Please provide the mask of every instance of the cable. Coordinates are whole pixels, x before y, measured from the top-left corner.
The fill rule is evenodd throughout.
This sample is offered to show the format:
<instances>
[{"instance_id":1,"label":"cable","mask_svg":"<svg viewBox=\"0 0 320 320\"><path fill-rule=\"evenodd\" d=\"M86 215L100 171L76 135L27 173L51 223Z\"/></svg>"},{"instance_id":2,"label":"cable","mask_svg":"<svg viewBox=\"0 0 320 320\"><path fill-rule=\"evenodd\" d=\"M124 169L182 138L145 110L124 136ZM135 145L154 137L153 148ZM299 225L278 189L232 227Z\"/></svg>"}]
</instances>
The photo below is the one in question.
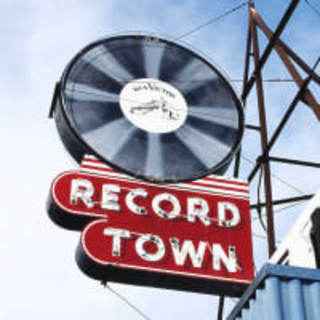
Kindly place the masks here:
<instances>
[{"instance_id":1,"label":"cable","mask_svg":"<svg viewBox=\"0 0 320 320\"><path fill-rule=\"evenodd\" d=\"M293 190L294 190L302 195L306 194L303 191L296 187L291 184L283 179L276 175L271 173L271 176L276 179L280 182L284 184L288 187L289 187ZM243 158L243 159L251 164L255 165L255 162L246 157L242 155L241 154L241 158Z\"/></svg>"},{"instance_id":2,"label":"cable","mask_svg":"<svg viewBox=\"0 0 320 320\"><path fill-rule=\"evenodd\" d=\"M296 203L291 205L275 210L274 209L274 214L278 213L285 210L289 209L293 207L295 207L299 205L302 205L302 203ZM252 236L257 238L259 239L263 239L263 240L267 239L267 237L263 235L258 234L254 232L252 232ZM259 217L255 217L251 220L254 222L259 219ZM282 242L280 241L276 241L277 244L279 244ZM265 216L267 215L262 215Z\"/></svg>"},{"instance_id":3,"label":"cable","mask_svg":"<svg viewBox=\"0 0 320 320\"><path fill-rule=\"evenodd\" d=\"M264 222L262 217L261 204L261 190L262 178L263 170L261 167L260 171L259 180L257 188L257 194L258 208L257 206L258 217L261 225L264 231L267 233L267 228Z\"/></svg>"},{"instance_id":4,"label":"cable","mask_svg":"<svg viewBox=\"0 0 320 320\"><path fill-rule=\"evenodd\" d=\"M264 222L263 219L266 215L261 213L261 210L259 206L258 206L257 210L258 216L252 219L254 221L259 219L259 223L260 223L264 231L266 232L266 227ZM270 175L287 186L302 194L304 194L301 190L295 187L287 182L281 178L273 174ZM261 168L260 172L257 190L258 205L260 202L260 191L262 179L262 170ZM302 203L296 203L279 209L278 210L274 210L274 214L301 204ZM240 156L246 161L252 164L254 164L254 162L246 157L242 155ZM259 238L258 235L253 235L255 236Z\"/></svg>"},{"instance_id":5,"label":"cable","mask_svg":"<svg viewBox=\"0 0 320 320\"><path fill-rule=\"evenodd\" d=\"M315 5L311 4L309 0L305 0L306 4L320 17L320 11Z\"/></svg>"},{"instance_id":6,"label":"cable","mask_svg":"<svg viewBox=\"0 0 320 320\"><path fill-rule=\"evenodd\" d=\"M266 79L262 80L263 82L274 83L287 83L296 82L292 79L288 79L272 78L270 79ZM234 82L241 82L242 84L243 80L241 79L232 79L229 81Z\"/></svg>"},{"instance_id":7,"label":"cable","mask_svg":"<svg viewBox=\"0 0 320 320\"><path fill-rule=\"evenodd\" d=\"M299 203L292 204L282 208L280 208L276 210L274 210L274 213L278 213L287 209L298 206L298 205L302 205L305 203L301 202L297 202Z\"/></svg>"},{"instance_id":8,"label":"cable","mask_svg":"<svg viewBox=\"0 0 320 320\"><path fill-rule=\"evenodd\" d=\"M267 237L265 235L261 235L254 232L252 232L252 236L257 238L265 240Z\"/></svg>"},{"instance_id":9,"label":"cable","mask_svg":"<svg viewBox=\"0 0 320 320\"><path fill-rule=\"evenodd\" d=\"M196 32L205 27L221 20L227 16L239 10L248 4L248 1L246 1L241 3L237 6L228 10L222 14L218 16L212 18L206 22L202 24L201 24L194 28L182 34L178 37L173 40L179 40L188 36Z\"/></svg>"},{"instance_id":10,"label":"cable","mask_svg":"<svg viewBox=\"0 0 320 320\"><path fill-rule=\"evenodd\" d=\"M278 213L285 210L295 207L299 205L303 205L303 203L301 202L297 202L299 203L292 204L285 207L284 207L274 210L274 214L277 213ZM254 221L258 219L258 217L254 217L253 220ZM265 216L267 215L262 215Z\"/></svg>"},{"instance_id":11,"label":"cable","mask_svg":"<svg viewBox=\"0 0 320 320\"><path fill-rule=\"evenodd\" d=\"M147 320L153 320L143 312L136 306L132 303L125 297L112 288L107 284L105 284L105 286L106 288L120 299L144 319Z\"/></svg>"}]
</instances>

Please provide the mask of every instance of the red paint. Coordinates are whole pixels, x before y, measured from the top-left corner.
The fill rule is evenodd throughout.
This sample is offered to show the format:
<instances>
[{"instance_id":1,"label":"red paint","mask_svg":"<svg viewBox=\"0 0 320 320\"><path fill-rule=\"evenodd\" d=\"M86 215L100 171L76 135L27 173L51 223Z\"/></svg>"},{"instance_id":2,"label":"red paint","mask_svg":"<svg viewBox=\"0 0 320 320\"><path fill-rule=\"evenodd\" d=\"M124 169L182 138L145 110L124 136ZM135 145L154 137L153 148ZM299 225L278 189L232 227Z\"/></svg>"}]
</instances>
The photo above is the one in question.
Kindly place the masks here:
<instances>
[{"instance_id":1,"label":"red paint","mask_svg":"<svg viewBox=\"0 0 320 320\"><path fill-rule=\"evenodd\" d=\"M196 187L196 183L190 184L190 189L187 184L173 185L157 185L135 180L127 180L123 178L82 173L74 171L62 174L55 180L52 186L52 194L54 203L62 210L64 215L75 220L81 217L90 217L98 220L90 223L82 233L81 244L85 253L91 260L100 265L113 265L117 267L150 271L164 274L168 273L190 277L212 279L234 282L249 283L253 278L253 268L252 245L249 199L240 195L234 196L228 194L229 188L225 188L225 194L216 194L212 192L192 190L191 186ZM173 237L177 238L182 242L190 239L196 248L201 240L210 244L220 244L226 253L229 246L235 246L238 262L242 269L235 272L229 272L223 265L221 270L213 270L212 263L212 254L207 247L201 268L193 267L188 258L185 265L180 266L175 263L169 239ZM132 233L143 234L153 234L161 238L165 246L165 254L160 261L152 262L143 260L136 252L135 245L138 235L122 241L122 250L120 258L112 256L112 237L103 235L103 230L109 227L128 230ZM159 193L170 193L179 199L182 215L172 220L161 218L152 210L151 201ZM90 181L94 187L95 192L92 198L95 203L94 208L89 208L79 200L77 204L72 204L70 200L71 180L80 178ZM210 211L209 217L214 220L210 226L205 226L199 219L194 223L189 222L185 217L187 213L187 199L191 197L200 197L209 203ZM217 220L217 204L224 201L232 203L240 210L241 223L235 227L229 228L219 226ZM119 203L121 208L119 212L108 210L101 208L101 190L103 184L116 184L120 186ZM148 215L138 215L131 212L125 202L125 195L134 188L144 188L148 193L148 198L137 198L136 203L148 209ZM155 249L147 246L146 250L152 254ZM234 186L245 185L244 183L235 182ZM226 179L226 184L230 185L231 190L233 185ZM219 178L218 182L223 184L224 180Z\"/></svg>"}]
</instances>

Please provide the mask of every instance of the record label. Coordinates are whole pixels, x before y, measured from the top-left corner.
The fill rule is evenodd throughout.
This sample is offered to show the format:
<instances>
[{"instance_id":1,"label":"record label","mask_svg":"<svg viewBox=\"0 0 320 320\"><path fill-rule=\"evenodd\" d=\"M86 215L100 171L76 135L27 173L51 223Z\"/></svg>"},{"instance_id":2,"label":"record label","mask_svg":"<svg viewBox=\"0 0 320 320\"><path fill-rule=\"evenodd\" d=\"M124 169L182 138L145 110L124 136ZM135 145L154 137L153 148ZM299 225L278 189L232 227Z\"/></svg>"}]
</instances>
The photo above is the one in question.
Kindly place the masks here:
<instances>
[{"instance_id":1,"label":"record label","mask_svg":"<svg viewBox=\"0 0 320 320\"><path fill-rule=\"evenodd\" d=\"M120 106L122 111L126 117L133 125L150 133L167 133L175 131L185 123L187 116L187 104L181 93L171 85L163 81L150 78L145 78L129 82L123 89L120 94Z\"/></svg>"}]
</instances>

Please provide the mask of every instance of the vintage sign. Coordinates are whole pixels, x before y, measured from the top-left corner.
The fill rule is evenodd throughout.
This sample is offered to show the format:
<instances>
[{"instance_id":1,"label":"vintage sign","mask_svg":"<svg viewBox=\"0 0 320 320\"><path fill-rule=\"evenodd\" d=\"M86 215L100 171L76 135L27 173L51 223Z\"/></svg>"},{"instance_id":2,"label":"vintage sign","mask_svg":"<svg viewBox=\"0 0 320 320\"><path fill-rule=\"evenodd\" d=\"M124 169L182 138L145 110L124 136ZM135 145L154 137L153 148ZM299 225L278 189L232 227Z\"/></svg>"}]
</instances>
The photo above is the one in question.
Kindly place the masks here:
<instances>
[{"instance_id":1,"label":"vintage sign","mask_svg":"<svg viewBox=\"0 0 320 320\"><path fill-rule=\"evenodd\" d=\"M112 170L94 158L89 156L84 159L79 171L66 172L57 177L52 184L48 205L48 211L52 219L58 224L68 229L83 231L77 251L76 259L79 266L86 274L95 279L194 291L198 292L226 294L234 296L240 295L253 278L253 265L251 231L248 194L248 187L246 183L238 180L230 180L212 176L188 183L181 183L173 185L160 185L134 179Z\"/></svg>"},{"instance_id":2,"label":"vintage sign","mask_svg":"<svg viewBox=\"0 0 320 320\"><path fill-rule=\"evenodd\" d=\"M172 40L138 32L108 37L87 45L68 64L56 86L51 106L50 115L54 118L62 141L71 156L80 163L84 155L88 153L96 156L105 163L133 177L154 183L175 183L199 179L213 173L223 176L240 146L245 126L243 106L232 86L220 69L199 53Z\"/></svg>"}]
</instances>

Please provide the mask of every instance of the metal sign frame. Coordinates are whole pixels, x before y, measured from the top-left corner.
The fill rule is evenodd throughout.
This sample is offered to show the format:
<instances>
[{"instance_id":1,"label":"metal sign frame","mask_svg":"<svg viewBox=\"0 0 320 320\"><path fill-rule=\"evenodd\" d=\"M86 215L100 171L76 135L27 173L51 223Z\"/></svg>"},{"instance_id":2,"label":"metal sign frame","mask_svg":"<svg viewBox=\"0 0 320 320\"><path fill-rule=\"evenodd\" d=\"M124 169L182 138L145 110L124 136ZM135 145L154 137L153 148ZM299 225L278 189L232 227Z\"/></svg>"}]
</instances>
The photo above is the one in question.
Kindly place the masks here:
<instances>
[{"instance_id":1,"label":"metal sign frame","mask_svg":"<svg viewBox=\"0 0 320 320\"><path fill-rule=\"evenodd\" d=\"M240 296L253 279L253 264L251 227L247 184L241 181L212 176L195 182L172 185L160 185L134 179L114 171L99 161L91 157L84 160L79 171L68 171L58 176L53 182L47 204L48 214L54 222L67 229L81 231L82 235L77 249L76 260L81 270L90 277L106 282L111 281L155 287L234 296ZM152 242L152 238L156 239L155 244L164 250L162 257L149 261L144 255L153 248L139 249L138 242ZM122 243L123 256L113 255L117 240ZM121 230L127 235L120 239L116 234L105 236L104 232L111 232ZM166 211L175 213L168 217ZM150 240L142 240L147 236L151 236ZM108 186L114 188L110 192ZM156 204L155 199L161 201Z\"/></svg>"}]
</instances>

